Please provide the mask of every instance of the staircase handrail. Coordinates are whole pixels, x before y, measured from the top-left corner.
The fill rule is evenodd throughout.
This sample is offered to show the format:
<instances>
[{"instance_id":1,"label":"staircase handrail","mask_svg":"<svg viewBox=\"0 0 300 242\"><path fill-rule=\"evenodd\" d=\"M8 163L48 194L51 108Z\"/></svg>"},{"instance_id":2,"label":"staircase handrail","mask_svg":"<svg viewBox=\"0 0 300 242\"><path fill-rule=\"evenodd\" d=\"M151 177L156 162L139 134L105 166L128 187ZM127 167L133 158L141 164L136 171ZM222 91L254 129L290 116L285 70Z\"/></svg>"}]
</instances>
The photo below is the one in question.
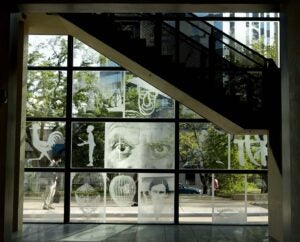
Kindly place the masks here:
<instances>
[{"instance_id":1,"label":"staircase handrail","mask_svg":"<svg viewBox=\"0 0 300 242\"><path fill-rule=\"evenodd\" d=\"M211 34L215 37L215 38L224 43L222 40L218 39L216 35L213 33L217 32L220 33L224 36L225 36L233 42L234 42L246 49L250 52L259 57L264 62L264 66L266 63L268 58L267 58L258 52L252 49L246 45L237 40L219 29L216 27L212 25L206 21L203 20L199 18L200 19L194 21L199 21L203 23L213 30ZM208 33L209 34L208 32L202 29L198 26L190 22L190 21L191 20L186 20L186 22L189 22L189 23L202 31L204 31ZM197 17L197 16L193 14L189 14L193 17ZM232 48L234 49L233 46ZM253 59L252 61L254 61Z\"/></svg>"}]
</instances>

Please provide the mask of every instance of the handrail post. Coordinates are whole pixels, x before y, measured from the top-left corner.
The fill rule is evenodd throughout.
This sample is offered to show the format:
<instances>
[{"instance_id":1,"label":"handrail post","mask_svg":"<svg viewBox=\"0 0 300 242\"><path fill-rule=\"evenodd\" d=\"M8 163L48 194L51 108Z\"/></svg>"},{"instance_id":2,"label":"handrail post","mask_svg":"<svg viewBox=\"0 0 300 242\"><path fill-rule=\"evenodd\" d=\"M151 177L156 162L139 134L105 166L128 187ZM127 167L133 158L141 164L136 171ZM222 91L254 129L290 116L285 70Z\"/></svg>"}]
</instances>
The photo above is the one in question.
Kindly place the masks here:
<instances>
[{"instance_id":1,"label":"handrail post","mask_svg":"<svg viewBox=\"0 0 300 242\"><path fill-rule=\"evenodd\" d=\"M210 88L215 88L216 86L215 74L216 74L215 56L215 48L216 40L214 36L213 32L212 32L209 37L209 61L209 65L208 69L209 73L209 81L208 86L209 84Z\"/></svg>"},{"instance_id":2,"label":"handrail post","mask_svg":"<svg viewBox=\"0 0 300 242\"><path fill-rule=\"evenodd\" d=\"M175 63L178 64L179 64L180 60L180 38L179 40L180 36L180 21L178 15L179 14L176 14L175 27L176 30L175 34L176 32L175 41Z\"/></svg>"},{"instance_id":3,"label":"handrail post","mask_svg":"<svg viewBox=\"0 0 300 242\"><path fill-rule=\"evenodd\" d=\"M161 55L163 51L162 48L162 21L161 14L156 14L155 17L154 35L154 45L155 47L159 52Z\"/></svg>"}]
</instances>

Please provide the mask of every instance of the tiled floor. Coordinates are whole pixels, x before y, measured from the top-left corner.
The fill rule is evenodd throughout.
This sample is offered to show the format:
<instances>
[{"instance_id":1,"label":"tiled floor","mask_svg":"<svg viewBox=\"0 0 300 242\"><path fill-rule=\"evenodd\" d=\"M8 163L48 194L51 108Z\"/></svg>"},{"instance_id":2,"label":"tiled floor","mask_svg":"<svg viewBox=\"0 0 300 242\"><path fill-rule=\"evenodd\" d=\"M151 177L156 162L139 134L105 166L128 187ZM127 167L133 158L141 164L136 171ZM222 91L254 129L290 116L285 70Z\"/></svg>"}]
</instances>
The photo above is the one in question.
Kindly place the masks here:
<instances>
[{"instance_id":1,"label":"tiled floor","mask_svg":"<svg viewBox=\"0 0 300 242\"><path fill-rule=\"evenodd\" d=\"M224 226L216 225L147 225L102 224L100 225L92 224L24 224L24 230L22 235L16 237L12 242L18 242L22 241L27 242L67 241L94 241L117 242L196 242L268 242L268 226L236 226L228 225Z\"/></svg>"}]
</instances>

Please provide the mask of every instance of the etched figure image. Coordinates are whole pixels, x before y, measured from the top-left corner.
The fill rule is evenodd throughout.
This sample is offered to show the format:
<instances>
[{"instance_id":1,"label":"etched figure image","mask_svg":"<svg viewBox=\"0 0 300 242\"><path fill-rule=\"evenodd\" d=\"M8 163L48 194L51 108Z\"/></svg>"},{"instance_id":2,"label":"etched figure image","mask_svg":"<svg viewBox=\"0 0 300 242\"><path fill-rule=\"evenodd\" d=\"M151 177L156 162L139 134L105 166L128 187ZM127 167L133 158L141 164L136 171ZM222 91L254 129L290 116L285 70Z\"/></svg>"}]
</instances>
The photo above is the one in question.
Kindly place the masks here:
<instances>
[{"instance_id":1,"label":"etched figure image","mask_svg":"<svg viewBox=\"0 0 300 242\"><path fill-rule=\"evenodd\" d=\"M93 155L96 144L95 142L93 133L94 127L93 125L88 125L87 130L86 130L88 134L88 140L83 140L79 137L83 142L76 145L81 146L88 145L89 149L88 148L89 158L89 164L88 162L87 166L94 166L93 161L94 163L93 156Z\"/></svg>"},{"instance_id":2,"label":"etched figure image","mask_svg":"<svg viewBox=\"0 0 300 242\"><path fill-rule=\"evenodd\" d=\"M161 169L172 169L174 166L174 147L175 143L174 138L174 123L131 123L107 122L105 125L105 154L104 158L105 162L105 168L138 168Z\"/></svg>"},{"instance_id":3,"label":"etched figure image","mask_svg":"<svg viewBox=\"0 0 300 242\"><path fill-rule=\"evenodd\" d=\"M139 222L165 222L172 221L174 210L173 212L174 186L174 176L171 174L140 174L139 180L140 184L139 199Z\"/></svg>"},{"instance_id":4,"label":"etched figure image","mask_svg":"<svg viewBox=\"0 0 300 242\"><path fill-rule=\"evenodd\" d=\"M72 122L72 157L71 161L72 167L87 167L94 168L99 167L104 168L104 130L105 126L103 122Z\"/></svg>"}]
</instances>

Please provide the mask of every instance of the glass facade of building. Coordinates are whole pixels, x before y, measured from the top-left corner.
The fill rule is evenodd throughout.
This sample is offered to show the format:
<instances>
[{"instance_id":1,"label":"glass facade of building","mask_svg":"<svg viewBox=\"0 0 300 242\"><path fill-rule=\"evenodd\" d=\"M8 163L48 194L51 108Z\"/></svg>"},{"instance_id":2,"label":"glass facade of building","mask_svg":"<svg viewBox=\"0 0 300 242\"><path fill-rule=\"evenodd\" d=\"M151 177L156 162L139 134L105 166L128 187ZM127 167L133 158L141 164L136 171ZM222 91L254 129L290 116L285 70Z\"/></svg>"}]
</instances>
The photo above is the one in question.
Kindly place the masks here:
<instances>
[{"instance_id":1,"label":"glass facade of building","mask_svg":"<svg viewBox=\"0 0 300 242\"><path fill-rule=\"evenodd\" d=\"M31 222L162 223L201 223L226 224L268 223L267 136L261 135L238 135L228 134L189 109L140 78L71 36L47 35L31 35L29 39L26 141L26 157L24 191L24 221Z\"/></svg>"}]
</instances>

